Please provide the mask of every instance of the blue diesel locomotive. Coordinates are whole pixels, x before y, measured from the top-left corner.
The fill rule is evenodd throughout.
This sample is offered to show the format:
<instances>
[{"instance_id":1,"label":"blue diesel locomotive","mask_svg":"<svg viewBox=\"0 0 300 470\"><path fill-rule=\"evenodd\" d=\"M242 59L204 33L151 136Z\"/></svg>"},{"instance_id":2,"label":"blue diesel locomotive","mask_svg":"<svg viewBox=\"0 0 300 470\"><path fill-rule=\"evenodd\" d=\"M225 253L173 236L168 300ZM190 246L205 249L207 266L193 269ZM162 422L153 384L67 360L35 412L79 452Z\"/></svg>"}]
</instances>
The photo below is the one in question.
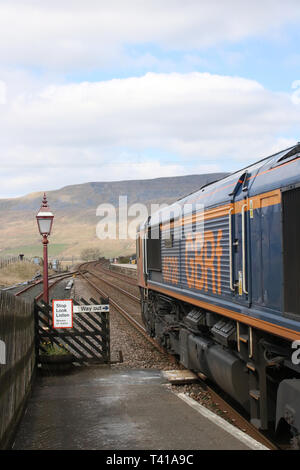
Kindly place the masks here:
<instances>
[{"instance_id":1,"label":"blue diesel locomotive","mask_svg":"<svg viewBox=\"0 0 300 470\"><path fill-rule=\"evenodd\" d=\"M300 442L300 212L300 143L294 146L262 160L221 180L208 185L151 216L139 227L137 235L137 252L138 282L141 292L143 320L149 334L169 351L178 356L184 366L204 374L215 382L247 410L254 425L261 429L278 429L288 425L295 443Z\"/></svg>"}]
</instances>

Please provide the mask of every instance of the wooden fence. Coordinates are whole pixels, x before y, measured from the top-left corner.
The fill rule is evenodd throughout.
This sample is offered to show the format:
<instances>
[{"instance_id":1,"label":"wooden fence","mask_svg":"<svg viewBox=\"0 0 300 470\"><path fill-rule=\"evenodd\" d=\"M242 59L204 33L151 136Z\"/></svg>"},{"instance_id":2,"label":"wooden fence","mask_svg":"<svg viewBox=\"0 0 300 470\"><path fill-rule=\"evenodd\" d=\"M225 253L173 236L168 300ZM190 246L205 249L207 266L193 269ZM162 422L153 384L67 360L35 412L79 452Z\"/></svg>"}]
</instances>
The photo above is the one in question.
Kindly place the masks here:
<instances>
[{"instance_id":1,"label":"wooden fence","mask_svg":"<svg viewBox=\"0 0 300 470\"><path fill-rule=\"evenodd\" d=\"M9 256L5 257L0 257L0 269L4 268L9 265L13 263L21 262L19 256ZM23 256L23 261L32 261L31 259L24 257Z\"/></svg>"},{"instance_id":2,"label":"wooden fence","mask_svg":"<svg viewBox=\"0 0 300 470\"><path fill-rule=\"evenodd\" d=\"M34 312L32 304L7 292L0 291L0 450L9 447L12 437L22 413L24 405L31 388L33 374L35 362Z\"/></svg>"},{"instance_id":3,"label":"wooden fence","mask_svg":"<svg viewBox=\"0 0 300 470\"><path fill-rule=\"evenodd\" d=\"M94 306L100 307L95 299L91 298L89 302L82 298L78 301L73 300L74 308L79 307L84 310L73 315L73 324L72 328L60 329L54 329L52 322L52 307L42 302L35 302L36 352L37 364L40 360L40 356L45 350L45 339L59 346L63 345L73 356L73 364L82 365L105 363L110 364L110 338L109 315L109 299L102 299L102 311L93 312L88 310Z\"/></svg>"}]
</instances>

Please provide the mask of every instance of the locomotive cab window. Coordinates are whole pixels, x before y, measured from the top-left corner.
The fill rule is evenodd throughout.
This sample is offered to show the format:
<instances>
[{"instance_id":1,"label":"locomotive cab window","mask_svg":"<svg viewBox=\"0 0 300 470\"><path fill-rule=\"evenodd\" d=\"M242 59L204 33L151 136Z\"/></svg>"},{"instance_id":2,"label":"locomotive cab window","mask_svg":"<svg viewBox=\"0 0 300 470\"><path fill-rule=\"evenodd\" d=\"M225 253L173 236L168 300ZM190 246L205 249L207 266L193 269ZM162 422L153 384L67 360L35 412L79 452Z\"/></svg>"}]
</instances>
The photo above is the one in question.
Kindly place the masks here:
<instances>
[{"instance_id":1,"label":"locomotive cab window","mask_svg":"<svg viewBox=\"0 0 300 470\"><path fill-rule=\"evenodd\" d=\"M147 251L147 261L149 270L158 271L162 271L161 254L161 231L159 226L158 226L148 228Z\"/></svg>"}]
</instances>

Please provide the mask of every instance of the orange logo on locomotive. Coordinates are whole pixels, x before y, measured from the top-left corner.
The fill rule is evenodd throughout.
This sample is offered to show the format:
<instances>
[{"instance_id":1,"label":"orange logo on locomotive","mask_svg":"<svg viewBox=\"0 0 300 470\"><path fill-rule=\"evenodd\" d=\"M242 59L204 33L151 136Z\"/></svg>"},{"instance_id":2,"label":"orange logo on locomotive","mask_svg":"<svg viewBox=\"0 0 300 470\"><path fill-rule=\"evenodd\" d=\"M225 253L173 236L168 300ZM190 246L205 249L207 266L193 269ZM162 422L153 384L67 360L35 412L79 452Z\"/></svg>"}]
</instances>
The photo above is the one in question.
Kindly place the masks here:
<instances>
[{"instance_id":1,"label":"orange logo on locomotive","mask_svg":"<svg viewBox=\"0 0 300 470\"><path fill-rule=\"evenodd\" d=\"M208 289L208 273L211 273L212 292L221 294L221 259L223 251L221 246L222 230L219 230L217 234L217 239L212 231L208 231L204 232L204 240L202 234L196 234L193 239L191 234L188 235L186 240L185 251L186 273L187 283L190 288L195 288L199 290L204 289L207 293ZM216 270L215 267L215 259L216 261Z\"/></svg>"},{"instance_id":2,"label":"orange logo on locomotive","mask_svg":"<svg viewBox=\"0 0 300 470\"><path fill-rule=\"evenodd\" d=\"M178 258L176 257L163 257L163 278L165 282L168 282L174 284L178 284L179 277L178 268Z\"/></svg>"}]
</instances>

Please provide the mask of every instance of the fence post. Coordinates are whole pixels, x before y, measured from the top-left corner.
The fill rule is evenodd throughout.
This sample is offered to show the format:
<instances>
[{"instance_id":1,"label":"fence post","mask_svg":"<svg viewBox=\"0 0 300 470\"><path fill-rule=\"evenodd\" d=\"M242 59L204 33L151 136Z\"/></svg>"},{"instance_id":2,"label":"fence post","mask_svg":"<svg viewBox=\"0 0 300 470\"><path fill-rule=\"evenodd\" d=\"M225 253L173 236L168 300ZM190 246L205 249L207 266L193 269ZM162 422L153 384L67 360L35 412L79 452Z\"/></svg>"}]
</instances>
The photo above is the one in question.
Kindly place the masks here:
<instances>
[{"instance_id":1,"label":"fence post","mask_svg":"<svg viewBox=\"0 0 300 470\"><path fill-rule=\"evenodd\" d=\"M38 330L39 326L38 324L39 320L39 310L38 305L36 300L34 300L34 321L35 341L35 362L37 367L39 360L39 341L40 343Z\"/></svg>"},{"instance_id":2,"label":"fence post","mask_svg":"<svg viewBox=\"0 0 300 470\"><path fill-rule=\"evenodd\" d=\"M106 338L105 344L106 350L106 356L108 364L110 364L111 360L110 343L110 310L107 311L105 315L105 323L104 321L105 326ZM100 297L100 301L101 305L109 305L110 302L109 297Z\"/></svg>"}]
</instances>

